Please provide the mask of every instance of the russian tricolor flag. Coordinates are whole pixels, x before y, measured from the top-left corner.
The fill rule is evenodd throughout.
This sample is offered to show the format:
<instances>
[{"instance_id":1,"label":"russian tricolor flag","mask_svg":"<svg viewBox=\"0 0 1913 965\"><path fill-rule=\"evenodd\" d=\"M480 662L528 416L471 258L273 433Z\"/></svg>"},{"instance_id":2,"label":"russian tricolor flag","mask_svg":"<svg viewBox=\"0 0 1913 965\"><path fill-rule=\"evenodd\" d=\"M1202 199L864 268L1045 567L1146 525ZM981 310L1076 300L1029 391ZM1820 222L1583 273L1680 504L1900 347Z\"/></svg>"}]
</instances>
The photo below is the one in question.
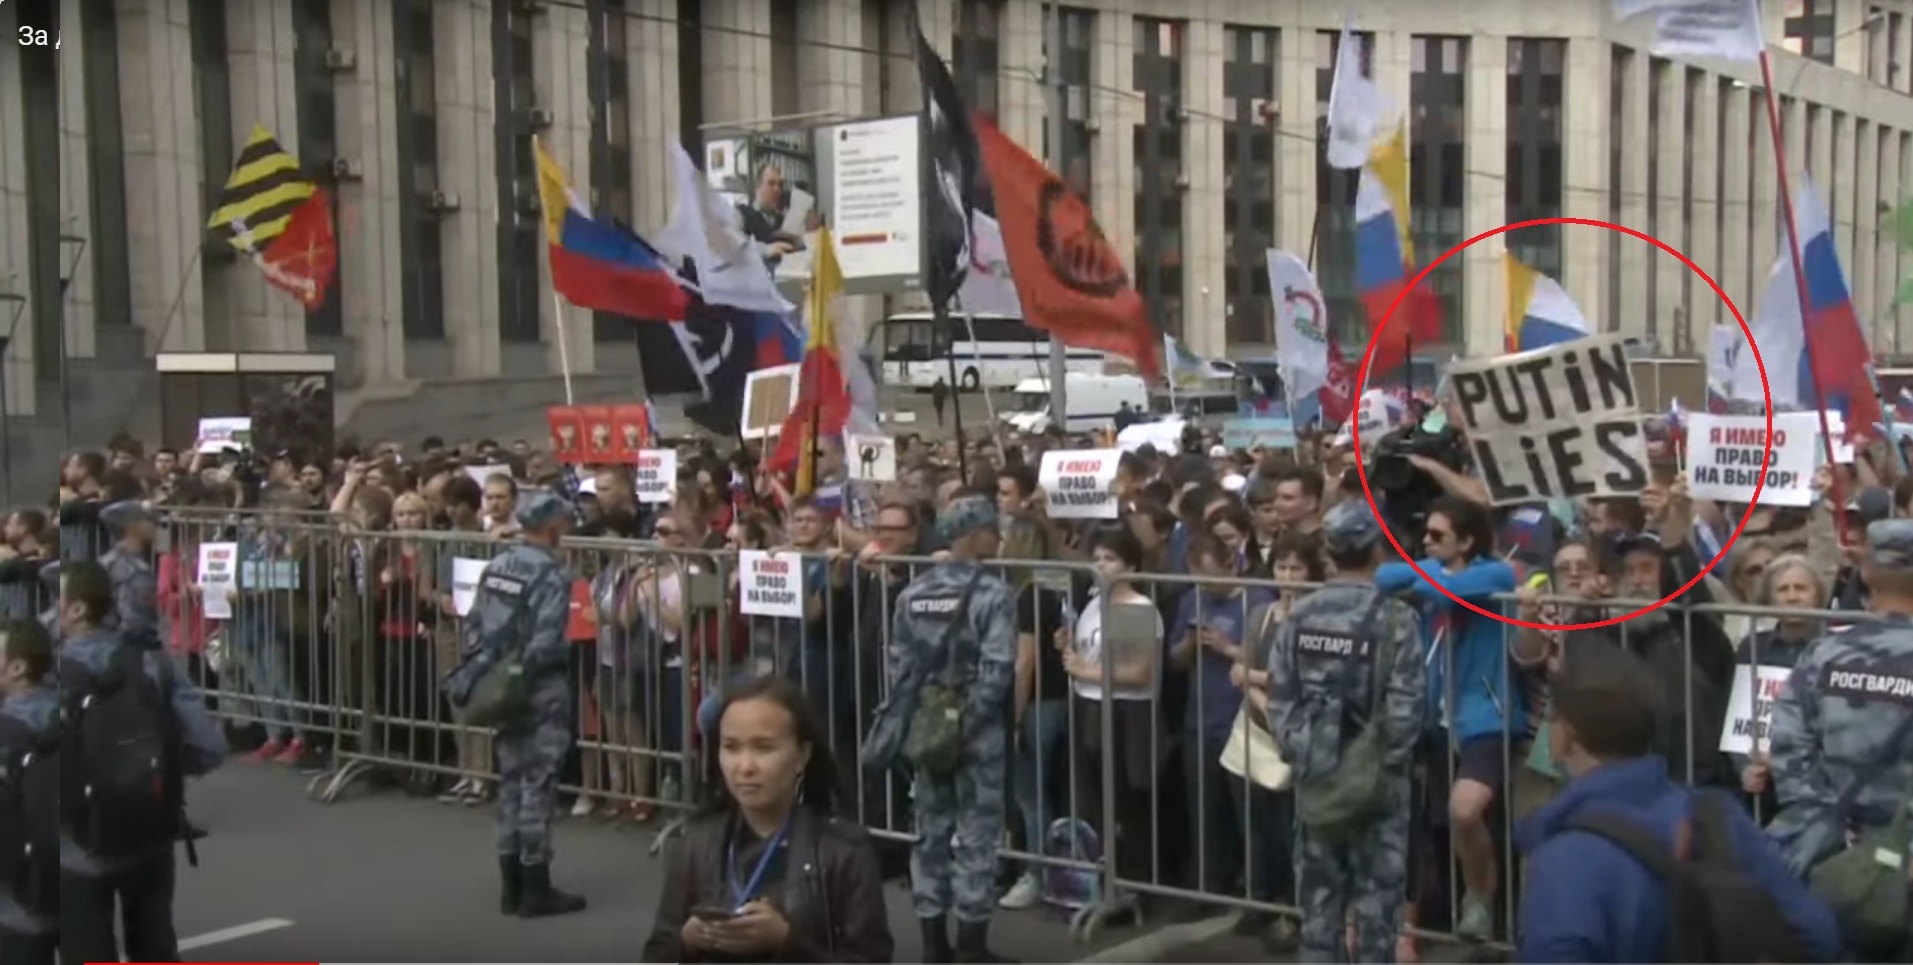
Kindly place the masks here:
<instances>
[{"instance_id":1,"label":"russian tricolor flag","mask_svg":"<svg viewBox=\"0 0 1913 965\"><path fill-rule=\"evenodd\" d=\"M683 321L690 301L676 274L651 247L619 227L594 220L571 187L562 168L539 140L534 140L540 194L547 231L550 268L554 289L576 307L648 320Z\"/></svg>"},{"instance_id":2,"label":"russian tricolor flag","mask_svg":"<svg viewBox=\"0 0 1913 965\"><path fill-rule=\"evenodd\" d=\"M1589 326L1581 312L1559 283L1507 254L1503 254L1507 293L1506 339L1508 352L1538 349L1582 338L1588 334Z\"/></svg>"},{"instance_id":3,"label":"russian tricolor flag","mask_svg":"<svg viewBox=\"0 0 1913 965\"><path fill-rule=\"evenodd\" d=\"M1793 202L1807 292L1806 318L1801 318L1797 294L1772 307L1777 319L1798 320L1805 350L1799 354L1797 365L1797 392L1802 405L1811 403L1816 385L1828 409L1840 411L1851 432L1862 432L1883 419L1872 376L1872 354L1852 301L1831 233L1830 220L1810 180L1803 177Z\"/></svg>"},{"instance_id":4,"label":"russian tricolor flag","mask_svg":"<svg viewBox=\"0 0 1913 965\"><path fill-rule=\"evenodd\" d=\"M1377 145L1361 175L1356 204L1356 278L1358 293L1369 320L1371 334L1381 327L1381 337L1377 340L1371 375L1397 368L1410 357L1413 343L1439 340L1442 330L1440 305L1426 281L1407 293L1392 317L1386 313L1418 272L1409 231L1409 192L1404 128L1398 127L1393 137Z\"/></svg>"}]
</instances>

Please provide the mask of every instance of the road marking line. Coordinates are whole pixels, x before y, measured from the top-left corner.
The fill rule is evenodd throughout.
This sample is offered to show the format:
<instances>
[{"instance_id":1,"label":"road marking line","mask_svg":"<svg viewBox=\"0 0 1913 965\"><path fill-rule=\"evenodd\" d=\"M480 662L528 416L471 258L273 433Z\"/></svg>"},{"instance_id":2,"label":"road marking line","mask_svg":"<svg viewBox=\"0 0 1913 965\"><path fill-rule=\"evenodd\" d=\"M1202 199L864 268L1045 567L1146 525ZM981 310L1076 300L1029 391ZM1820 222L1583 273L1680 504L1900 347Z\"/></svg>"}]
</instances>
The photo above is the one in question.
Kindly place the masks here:
<instances>
[{"instance_id":1,"label":"road marking line","mask_svg":"<svg viewBox=\"0 0 1913 965\"><path fill-rule=\"evenodd\" d=\"M242 939L292 926L296 924L292 920L280 918L267 918L252 922L226 928L181 940L178 944L179 950L183 952Z\"/></svg>"}]
</instances>

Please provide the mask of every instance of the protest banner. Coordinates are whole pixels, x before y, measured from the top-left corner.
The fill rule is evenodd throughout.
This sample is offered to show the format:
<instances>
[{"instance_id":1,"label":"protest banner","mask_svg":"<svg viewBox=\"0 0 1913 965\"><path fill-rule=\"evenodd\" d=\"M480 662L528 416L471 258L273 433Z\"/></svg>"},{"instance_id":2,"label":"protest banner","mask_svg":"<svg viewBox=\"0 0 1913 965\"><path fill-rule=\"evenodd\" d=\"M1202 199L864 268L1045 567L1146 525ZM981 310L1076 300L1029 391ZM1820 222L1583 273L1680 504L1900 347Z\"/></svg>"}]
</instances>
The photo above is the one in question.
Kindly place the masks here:
<instances>
[{"instance_id":1,"label":"protest banner","mask_svg":"<svg viewBox=\"0 0 1913 965\"><path fill-rule=\"evenodd\" d=\"M1649 483L1646 438L1623 336L1603 335L1490 359L1457 361L1450 371L1450 390L1461 411L1475 465L1495 505L1515 505L1543 499L1626 496L1640 494Z\"/></svg>"},{"instance_id":2,"label":"protest banner","mask_svg":"<svg viewBox=\"0 0 1913 965\"><path fill-rule=\"evenodd\" d=\"M251 417L247 416L231 417L207 417L198 420L194 449L198 452L211 454L229 451L239 451L251 448L253 430Z\"/></svg>"},{"instance_id":3,"label":"protest banner","mask_svg":"<svg viewBox=\"0 0 1913 965\"><path fill-rule=\"evenodd\" d=\"M455 613L460 617L468 616L475 599L475 595L478 582L490 560L459 557L454 557L452 561L452 581L451 596Z\"/></svg>"},{"instance_id":4,"label":"protest banner","mask_svg":"<svg viewBox=\"0 0 1913 965\"><path fill-rule=\"evenodd\" d=\"M796 408L800 400L801 364L793 363L753 370L746 377L741 407L740 438L747 441L766 439L780 434L786 417Z\"/></svg>"},{"instance_id":5,"label":"protest banner","mask_svg":"<svg viewBox=\"0 0 1913 965\"><path fill-rule=\"evenodd\" d=\"M1791 667L1762 666L1755 668L1742 665L1737 667L1727 716L1720 739L1719 750L1724 753L1750 755L1756 750L1765 751L1775 701L1791 675ZM1757 679L1758 695L1754 694Z\"/></svg>"},{"instance_id":6,"label":"protest banner","mask_svg":"<svg viewBox=\"0 0 1913 965\"><path fill-rule=\"evenodd\" d=\"M201 588L202 613L208 620L228 620L232 618L231 596L237 591L238 557L237 544L233 542L213 542L200 544L197 562L197 580Z\"/></svg>"},{"instance_id":7,"label":"protest banner","mask_svg":"<svg viewBox=\"0 0 1913 965\"><path fill-rule=\"evenodd\" d=\"M563 465L581 465L585 460L585 425L579 407L567 406L549 406L546 411L553 457Z\"/></svg>"},{"instance_id":8,"label":"protest banner","mask_svg":"<svg viewBox=\"0 0 1913 965\"><path fill-rule=\"evenodd\" d=\"M800 554L750 550L741 550L738 556L740 575L740 611L747 615L782 618L800 619L804 618L803 559Z\"/></svg>"},{"instance_id":9,"label":"protest banner","mask_svg":"<svg viewBox=\"0 0 1913 965\"><path fill-rule=\"evenodd\" d=\"M584 462L589 465L601 465L615 462L613 441L615 436L611 405L578 406L579 417L583 424L585 441Z\"/></svg>"},{"instance_id":10,"label":"protest banner","mask_svg":"<svg viewBox=\"0 0 1913 965\"><path fill-rule=\"evenodd\" d=\"M848 435L845 448L850 478L861 481L878 482L891 482L897 479L897 466L895 441L892 437L881 435Z\"/></svg>"},{"instance_id":11,"label":"protest banner","mask_svg":"<svg viewBox=\"0 0 1913 965\"><path fill-rule=\"evenodd\" d=\"M1753 502L1767 445L1766 417L1695 413L1688 415L1688 477L1690 494L1695 498L1731 503ZM1782 413L1773 416L1772 452L1759 498L1761 504L1805 507L1813 503L1812 476L1817 448L1817 419L1812 413Z\"/></svg>"},{"instance_id":12,"label":"protest banner","mask_svg":"<svg viewBox=\"0 0 1913 965\"><path fill-rule=\"evenodd\" d=\"M645 504L671 502L677 482L678 470L678 453L671 449L642 449L637 452L634 479L635 494L638 501Z\"/></svg>"},{"instance_id":13,"label":"protest banner","mask_svg":"<svg viewBox=\"0 0 1913 965\"><path fill-rule=\"evenodd\" d=\"M636 464L641 451L658 446L659 440L652 438L652 419L649 405L640 403L629 403L610 406L612 462L629 465Z\"/></svg>"},{"instance_id":14,"label":"protest banner","mask_svg":"<svg viewBox=\"0 0 1913 965\"><path fill-rule=\"evenodd\" d=\"M1049 517L1057 519L1113 519L1120 515L1114 484L1122 452L1118 449L1054 451L1044 452L1040 465L1039 481L1047 502Z\"/></svg>"},{"instance_id":15,"label":"protest banner","mask_svg":"<svg viewBox=\"0 0 1913 965\"><path fill-rule=\"evenodd\" d=\"M1222 436L1224 445L1233 450L1249 451L1259 447L1266 450L1287 450L1296 448L1298 441L1293 419L1288 417L1253 416L1229 419L1222 424Z\"/></svg>"}]
</instances>

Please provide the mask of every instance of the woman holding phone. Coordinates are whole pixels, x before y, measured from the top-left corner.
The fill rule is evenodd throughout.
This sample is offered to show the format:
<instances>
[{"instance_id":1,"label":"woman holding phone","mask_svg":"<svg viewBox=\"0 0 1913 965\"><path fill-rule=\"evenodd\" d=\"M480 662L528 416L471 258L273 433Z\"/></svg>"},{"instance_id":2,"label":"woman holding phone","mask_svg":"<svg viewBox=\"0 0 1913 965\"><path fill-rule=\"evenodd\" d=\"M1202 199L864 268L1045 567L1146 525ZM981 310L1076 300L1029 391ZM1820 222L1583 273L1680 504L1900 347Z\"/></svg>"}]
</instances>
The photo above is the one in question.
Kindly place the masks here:
<instances>
[{"instance_id":1,"label":"woman holding phone","mask_svg":"<svg viewBox=\"0 0 1913 965\"><path fill-rule=\"evenodd\" d=\"M807 700L795 684L780 676L765 676L741 685L723 697L710 762L721 775L704 815L694 822L669 854L666 881L642 959L648 962L891 962L894 951L876 853L864 829L845 814L849 809L830 747Z\"/></svg>"}]
</instances>

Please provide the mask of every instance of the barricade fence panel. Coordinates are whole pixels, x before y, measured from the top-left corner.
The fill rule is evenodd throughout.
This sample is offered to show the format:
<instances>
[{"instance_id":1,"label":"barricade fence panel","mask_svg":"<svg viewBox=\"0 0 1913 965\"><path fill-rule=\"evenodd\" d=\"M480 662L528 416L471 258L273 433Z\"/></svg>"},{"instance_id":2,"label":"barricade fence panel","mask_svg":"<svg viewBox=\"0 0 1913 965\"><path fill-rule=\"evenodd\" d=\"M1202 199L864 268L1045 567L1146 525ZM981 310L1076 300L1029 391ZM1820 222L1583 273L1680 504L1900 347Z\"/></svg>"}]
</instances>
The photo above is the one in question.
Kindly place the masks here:
<instances>
[{"instance_id":1,"label":"barricade fence panel","mask_svg":"<svg viewBox=\"0 0 1913 965\"><path fill-rule=\"evenodd\" d=\"M1018 651L1012 706L1005 708L1005 883L1024 875L1044 903L1103 917L1156 900L1294 916L1295 801L1271 738L1265 646L1294 602L1319 584L1164 575L1053 561L991 561L1014 591ZM324 513L176 511L159 565L163 637L228 725L255 738L255 757L319 768L313 791L326 802L363 779L464 803L485 801L496 777L489 732L459 725L438 686L465 647L461 625L480 570L507 544L474 532L370 532ZM912 841L910 776L860 767L863 740L901 654L894 652L897 593L938 559L744 547L714 551L648 542L571 539L562 550L575 578L567 637L573 645L579 745L565 790L609 818L680 820L723 780L714 734L719 696L728 682L765 674L786 674L811 698L824 737L857 783L845 791L880 840ZM1785 669L1759 652L1772 639L1781 656L1830 626L1873 619L1862 613L1708 605L1667 607L1603 629L1537 630L1503 623L1494 641L1475 635L1456 643L1445 624L1425 629L1430 690L1424 739L1413 763L1408 925L1419 934L1446 938L1465 916L1464 895L1493 909L1490 940L1510 934L1521 880L1514 826L1551 799L1565 778L1551 756L1546 679L1569 657L1612 646L1644 657L1669 687L1663 742L1672 775L1740 793L1764 823L1776 805L1772 790L1748 776L1763 761L1768 696ZM1510 596L1474 602L1514 614L1524 601L1553 623L1586 625L1635 612L1652 601ZM1489 699L1499 712L1498 730L1458 732L1457 701ZM1456 651L1499 645L1486 659Z\"/></svg>"}]
</instances>

